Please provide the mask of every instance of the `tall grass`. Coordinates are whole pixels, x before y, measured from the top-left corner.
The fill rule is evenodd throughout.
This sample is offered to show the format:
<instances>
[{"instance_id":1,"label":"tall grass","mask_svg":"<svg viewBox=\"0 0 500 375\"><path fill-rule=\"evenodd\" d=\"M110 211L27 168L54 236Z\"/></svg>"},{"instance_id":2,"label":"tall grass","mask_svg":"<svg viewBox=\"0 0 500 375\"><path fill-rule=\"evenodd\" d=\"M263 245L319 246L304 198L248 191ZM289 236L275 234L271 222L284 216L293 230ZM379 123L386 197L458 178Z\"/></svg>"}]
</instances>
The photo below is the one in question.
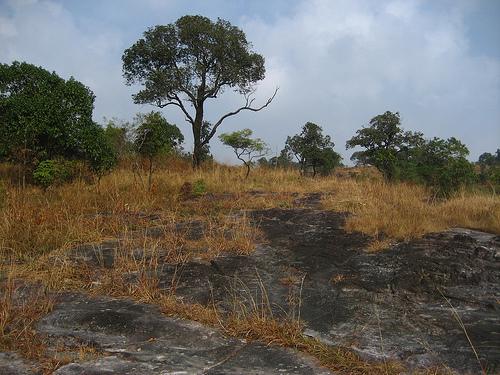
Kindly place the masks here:
<instances>
[{"instance_id":1,"label":"tall grass","mask_svg":"<svg viewBox=\"0 0 500 375\"><path fill-rule=\"evenodd\" d=\"M351 231L358 231L377 237L381 234L397 239L408 239L455 226L471 228L500 234L500 197L481 193L462 192L445 201L433 201L431 193L421 186L405 184L388 184L378 178L360 179L334 176L314 179L303 177L296 172L277 169L255 169L246 181L241 168L216 166L206 170L194 171L188 167L183 169L178 166L172 170L162 170L155 174L152 191L148 191L135 173L126 169L120 169L103 178L98 186L78 182L52 188L46 191L33 187L23 189L5 182L3 203L0 207L0 252L4 258L22 260L37 254L43 254L57 249L74 247L77 243L92 242L118 236L122 233L154 224L147 216L155 213L161 220L174 221L181 217L204 218L243 209L282 207L292 206L293 198L290 193L323 192L323 208L351 212L345 227ZM181 188L185 182L192 182L202 179L207 187L208 197L184 203L180 198ZM275 192L275 194L245 194L253 191Z\"/></svg>"},{"instance_id":2,"label":"tall grass","mask_svg":"<svg viewBox=\"0 0 500 375\"><path fill-rule=\"evenodd\" d=\"M390 184L380 180L371 181L337 180L333 184L333 192L324 198L323 203L326 208L331 209L351 212L345 226L346 230L363 232L376 238L383 234L395 239L406 240L418 237L430 232L441 231L451 227L465 227L500 234L500 197L476 192L461 192L447 200L434 200L430 191L421 186L402 183Z\"/></svg>"}]
</instances>

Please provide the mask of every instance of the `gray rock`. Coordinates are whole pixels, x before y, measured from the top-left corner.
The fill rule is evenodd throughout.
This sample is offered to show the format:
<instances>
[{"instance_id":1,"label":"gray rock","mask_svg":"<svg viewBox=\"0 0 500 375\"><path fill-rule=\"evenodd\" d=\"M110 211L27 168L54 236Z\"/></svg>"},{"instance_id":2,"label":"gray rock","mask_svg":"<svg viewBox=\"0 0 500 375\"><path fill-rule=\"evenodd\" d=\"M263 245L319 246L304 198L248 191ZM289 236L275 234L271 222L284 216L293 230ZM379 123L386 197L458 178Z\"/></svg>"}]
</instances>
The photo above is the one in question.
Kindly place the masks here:
<instances>
[{"instance_id":1,"label":"gray rock","mask_svg":"<svg viewBox=\"0 0 500 375\"><path fill-rule=\"evenodd\" d=\"M18 355L14 353L0 353L0 375L38 375L39 373L35 371L36 367L34 363L29 362L23 359Z\"/></svg>"},{"instance_id":2,"label":"gray rock","mask_svg":"<svg viewBox=\"0 0 500 375\"><path fill-rule=\"evenodd\" d=\"M66 337L70 345L76 340L98 348L113 356L83 363L74 363L61 367L55 374L167 374L278 374L282 373L300 375L329 374L326 370L321 369L299 354L278 347L269 347L256 343L247 344L239 340L223 337L218 331L193 322L165 317L158 309L152 306L129 301L106 298L90 298L77 295L67 295L58 303L53 311L39 322L37 329L48 337L48 341L59 342Z\"/></svg>"},{"instance_id":3,"label":"gray rock","mask_svg":"<svg viewBox=\"0 0 500 375\"><path fill-rule=\"evenodd\" d=\"M442 233L430 234L418 240L397 244L382 252L373 254L365 251L371 238L358 233L346 233L342 228L347 214L318 210L320 195L311 195L296 202L305 208L285 210L279 208L253 212L253 219L267 237L267 242L249 256L224 256L209 262L192 262L176 265L164 265L156 274L163 289L172 291L187 301L218 306L223 311L232 311L236 308L251 310L257 306L276 317L300 318L307 324L306 333L330 344L352 348L365 358L380 360L387 358L401 360L411 368L446 365L461 373L478 372L480 367L468 340L467 334L480 358L481 365L492 374L500 368L500 236L462 228L455 228ZM205 339L183 342L184 337L213 331L189 323L160 317L153 307L102 299L91 302L80 297L63 303L39 328L55 336L72 337L95 344L118 358L102 363L111 366L146 365L177 369L186 366L197 371L238 350L252 354L252 358L237 356L215 368L228 374L240 357L251 363L266 357L268 348L246 346L238 341L224 339L215 331ZM114 244L108 243L98 249L84 248L80 260L106 267L113 267ZM199 223L178 224L175 229L188 232L194 237L200 236L205 228ZM160 237L166 233L161 227L146 234ZM155 358L165 352L179 360ZM274 371L265 362L256 371ZM128 279L133 283L136 278L132 273ZM96 362L85 366L98 366ZM69 311L66 321L64 311Z\"/></svg>"},{"instance_id":4,"label":"gray rock","mask_svg":"<svg viewBox=\"0 0 500 375\"><path fill-rule=\"evenodd\" d=\"M308 332L327 343L349 347L368 359L390 358L404 361L411 368L445 364L459 372L478 372L480 367L464 331L461 327L462 322L481 360L482 366L493 372L500 367L500 262L496 255L500 248L499 238L489 234L471 230L457 229L428 235L421 239L396 245L385 251L373 254L364 251L371 238L357 233L347 233L341 229L347 215L314 209L314 201L308 202L309 209L273 209L254 212L254 219L269 240L249 256L226 256L209 263L192 262L182 265L164 267L159 277L161 286L169 290L174 284L176 294L192 302L217 305L223 309L230 310L236 305L251 309L255 302L262 303L277 316L297 316L300 295L300 317L307 324Z\"/></svg>"}]
</instances>

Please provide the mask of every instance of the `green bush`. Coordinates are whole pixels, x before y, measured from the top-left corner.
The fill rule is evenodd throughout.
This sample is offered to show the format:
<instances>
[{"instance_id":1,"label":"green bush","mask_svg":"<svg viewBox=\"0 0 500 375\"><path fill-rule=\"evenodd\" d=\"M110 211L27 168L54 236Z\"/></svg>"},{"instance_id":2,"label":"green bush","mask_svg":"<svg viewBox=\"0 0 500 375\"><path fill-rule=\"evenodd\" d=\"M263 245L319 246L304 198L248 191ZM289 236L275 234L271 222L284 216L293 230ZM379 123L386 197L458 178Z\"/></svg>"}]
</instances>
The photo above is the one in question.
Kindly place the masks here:
<instances>
[{"instance_id":1,"label":"green bush","mask_svg":"<svg viewBox=\"0 0 500 375\"><path fill-rule=\"evenodd\" d=\"M194 182L192 188L192 194L195 196L200 196L206 193L207 191L207 189L205 181L203 179L199 179Z\"/></svg>"},{"instance_id":2,"label":"green bush","mask_svg":"<svg viewBox=\"0 0 500 375\"><path fill-rule=\"evenodd\" d=\"M46 160L41 162L40 162L33 172L33 178L36 184L46 188L53 185L59 185L73 180L78 175L78 162L74 161L60 160Z\"/></svg>"}]
</instances>

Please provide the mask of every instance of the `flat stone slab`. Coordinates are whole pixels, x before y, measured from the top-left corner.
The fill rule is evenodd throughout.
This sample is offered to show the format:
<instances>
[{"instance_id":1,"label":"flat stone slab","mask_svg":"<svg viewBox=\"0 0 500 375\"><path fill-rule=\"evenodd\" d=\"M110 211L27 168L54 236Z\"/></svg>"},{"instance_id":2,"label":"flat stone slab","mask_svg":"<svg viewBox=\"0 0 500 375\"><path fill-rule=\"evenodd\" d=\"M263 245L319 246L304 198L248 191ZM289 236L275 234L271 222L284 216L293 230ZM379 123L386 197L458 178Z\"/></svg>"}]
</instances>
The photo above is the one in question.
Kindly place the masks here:
<instances>
[{"instance_id":1,"label":"flat stone slab","mask_svg":"<svg viewBox=\"0 0 500 375\"><path fill-rule=\"evenodd\" d=\"M389 358L403 361L411 368L447 365L460 373L479 372L480 367L461 324L463 324L481 360L481 365L491 373L500 370L500 240L498 236L466 229L456 229L428 235L421 239L396 245L389 249L374 254L366 251L370 238L358 233L347 233L342 229L346 214L318 210L313 208L293 209L272 209L253 212L254 221L265 234L268 241L249 256L223 256L211 262L193 262L181 265L165 266L159 276L162 288L171 289L173 284L176 294L191 302L218 305L221 309L230 311L235 305L251 308L252 304L264 305L277 316L299 316L307 325L305 333L330 344L351 348L367 359L381 360Z\"/></svg>"},{"instance_id":2,"label":"flat stone slab","mask_svg":"<svg viewBox=\"0 0 500 375\"><path fill-rule=\"evenodd\" d=\"M467 336L478 353L482 367L493 373L500 370L500 236L463 228L430 234L420 239L395 245L381 252L369 253L365 250L372 239L359 233L347 233L342 229L347 214L318 209L321 196L316 193L296 202L304 208L258 210L251 213L254 222L264 233L266 242L257 246L256 251L248 256L225 255L210 262L195 261L177 265L163 264L159 270L150 272L158 279L161 288L171 291L187 301L211 306L215 304L221 311L232 311L235 307L250 310L256 306L268 310L276 317L300 318L306 325L305 333L327 343L351 348L365 358L375 360L392 359L404 361L410 369L433 366L447 366L461 373L478 373L481 369ZM113 267L114 243L104 243L96 250L83 251L83 261L103 267ZM203 232L203 226L196 223L183 225L182 230L193 227L193 236ZM146 233L152 237L166 235L161 229ZM126 278L133 284L138 276L132 273Z\"/></svg>"},{"instance_id":3,"label":"flat stone slab","mask_svg":"<svg viewBox=\"0 0 500 375\"><path fill-rule=\"evenodd\" d=\"M75 341L96 347L107 356L83 363L71 363L60 368L54 373L61 375L120 374L284 374L304 375L329 374L329 372L317 366L309 359L295 352L277 347L270 347L257 343L246 343L242 341L222 336L218 331L193 322L165 317L155 306L108 298L91 298L79 295L66 295L55 307L53 311L39 322L37 329L48 337L49 342L58 343L62 341L69 345L74 345Z\"/></svg>"},{"instance_id":4,"label":"flat stone slab","mask_svg":"<svg viewBox=\"0 0 500 375\"><path fill-rule=\"evenodd\" d=\"M14 353L0 353L0 375L38 375L38 372L35 371L35 364L27 361L22 358Z\"/></svg>"}]
</instances>

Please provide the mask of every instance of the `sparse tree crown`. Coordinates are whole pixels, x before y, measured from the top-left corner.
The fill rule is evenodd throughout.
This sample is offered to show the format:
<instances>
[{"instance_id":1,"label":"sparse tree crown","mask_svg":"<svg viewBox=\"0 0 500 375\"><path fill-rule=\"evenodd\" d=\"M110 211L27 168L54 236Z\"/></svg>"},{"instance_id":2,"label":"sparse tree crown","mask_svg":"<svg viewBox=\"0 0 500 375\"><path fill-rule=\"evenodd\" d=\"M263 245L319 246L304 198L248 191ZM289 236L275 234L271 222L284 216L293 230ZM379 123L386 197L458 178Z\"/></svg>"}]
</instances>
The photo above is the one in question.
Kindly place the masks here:
<instances>
[{"instance_id":1,"label":"sparse tree crown","mask_svg":"<svg viewBox=\"0 0 500 375\"><path fill-rule=\"evenodd\" d=\"M248 178L253 160L264 156L267 152L266 143L259 138L254 139L250 138L253 132L249 129L245 129L229 133L222 133L219 137L222 143L232 148L238 159L243 162L247 169L245 178Z\"/></svg>"}]
</instances>

